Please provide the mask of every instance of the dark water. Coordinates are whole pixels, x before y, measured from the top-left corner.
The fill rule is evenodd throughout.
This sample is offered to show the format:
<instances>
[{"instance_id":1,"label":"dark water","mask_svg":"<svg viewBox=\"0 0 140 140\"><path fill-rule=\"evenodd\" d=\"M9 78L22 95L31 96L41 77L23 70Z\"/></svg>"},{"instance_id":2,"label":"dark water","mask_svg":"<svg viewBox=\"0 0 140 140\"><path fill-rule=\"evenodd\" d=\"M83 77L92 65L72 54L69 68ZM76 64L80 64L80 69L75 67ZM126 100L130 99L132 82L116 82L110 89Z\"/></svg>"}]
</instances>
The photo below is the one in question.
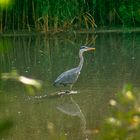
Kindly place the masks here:
<instances>
[{"instance_id":1,"label":"dark water","mask_svg":"<svg viewBox=\"0 0 140 140\"><path fill-rule=\"evenodd\" d=\"M20 75L35 79L41 80L43 84L41 91L35 91L35 95L40 96L49 95L59 90L60 88L53 87L52 83L58 75L62 72L78 65L79 61L78 53L80 45L89 44L94 44L95 42L96 51L87 53L84 54L85 60L81 74L77 82L73 88L78 91L78 94L70 96L56 97L50 96L41 99L37 99L30 95L22 84L12 81L0 81L0 97L1 95L0 103L0 118L9 118L15 123L3 139L10 140L66 140L87 140L100 139L100 129L104 120L109 113L109 100L114 97L116 93L122 89L123 85L130 83L132 84L135 90L140 90L140 34L131 33L127 34L123 34L115 33L111 34L99 34L94 43L95 34L72 34L44 36L20 37L0 37L0 73L10 72L12 69L16 69Z\"/></svg>"}]
</instances>

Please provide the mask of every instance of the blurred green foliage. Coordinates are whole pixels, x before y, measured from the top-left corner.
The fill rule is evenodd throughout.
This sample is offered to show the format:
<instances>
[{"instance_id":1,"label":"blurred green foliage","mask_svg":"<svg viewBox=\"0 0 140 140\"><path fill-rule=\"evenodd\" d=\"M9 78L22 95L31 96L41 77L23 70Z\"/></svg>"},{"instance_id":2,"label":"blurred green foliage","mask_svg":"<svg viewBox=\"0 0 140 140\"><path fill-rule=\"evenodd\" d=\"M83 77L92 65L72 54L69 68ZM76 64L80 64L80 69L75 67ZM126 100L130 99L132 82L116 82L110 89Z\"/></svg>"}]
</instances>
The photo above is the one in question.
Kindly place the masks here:
<instances>
[{"instance_id":1,"label":"blurred green foliage","mask_svg":"<svg viewBox=\"0 0 140 140\"><path fill-rule=\"evenodd\" d=\"M41 81L29 78L28 78L24 76L19 75L17 71L15 70L10 71L12 72L6 73L2 73L1 78L4 80L11 80L22 83L26 88L29 94L33 95L35 94L34 90L35 92L35 89L40 90L42 86L42 85Z\"/></svg>"},{"instance_id":2,"label":"blurred green foliage","mask_svg":"<svg viewBox=\"0 0 140 140\"><path fill-rule=\"evenodd\" d=\"M111 110L111 116L107 118L104 124L103 129L103 139L106 140L110 140L108 139L115 140L139 140L140 136L140 99L139 95L133 92L132 87L131 85L126 85L120 94L119 92L116 97L116 99L112 99L110 100Z\"/></svg>"},{"instance_id":3,"label":"blurred green foliage","mask_svg":"<svg viewBox=\"0 0 140 140\"><path fill-rule=\"evenodd\" d=\"M0 0L0 6L1 8L5 8L9 6L10 6L13 1L14 0Z\"/></svg>"},{"instance_id":4,"label":"blurred green foliage","mask_svg":"<svg viewBox=\"0 0 140 140\"><path fill-rule=\"evenodd\" d=\"M13 122L9 119L0 119L0 139L3 139L4 135L5 137L9 129L13 126Z\"/></svg>"},{"instance_id":5,"label":"blurred green foliage","mask_svg":"<svg viewBox=\"0 0 140 140\"><path fill-rule=\"evenodd\" d=\"M122 1L120 6L119 9L119 13L122 19L124 25L130 25L128 26L134 25L138 25L140 22L140 7L139 0L137 0L133 2L131 1Z\"/></svg>"},{"instance_id":6,"label":"blurred green foliage","mask_svg":"<svg viewBox=\"0 0 140 140\"><path fill-rule=\"evenodd\" d=\"M35 91L35 89L40 90L42 85L40 81L33 79L29 78L19 75L17 71L15 70L13 70L9 73L2 73L0 77L0 79L7 80L11 80L19 82L23 84L26 88L29 94L34 95ZM6 135L7 137L8 130L12 127L14 123L11 118L8 118L0 117L0 139L3 139ZM0 107L3 106L4 102L2 101L3 95L2 97L2 92L0 92ZM1 117L4 114L0 114Z\"/></svg>"},{"instance_id":7,"label":"blurred green foliage","mask_svg":"<svg viewBox=\"0 0 140 140\"><path fill-rule=\"evenodd\" d=\"M62 29L66 30L71 28L71 27L76 29L87 28L85 29L93 28L97 25L100 26L134 26L139 26L140 22L140 7L139 0L131 1L133 0L117 0L119 1L110 0L104 1L106 0L73 0L69 1L63 0L22 0L24 1L18 0L8 0L7 4L3 3L0 7L0 30L1 32L5 31L9 31L22 30L28 29L28 31L37 30L37 31L44 30L46 31L51 30L58 30ZM7 5L3 7L2 5ZM95 23L96 20L96 24Z\"/></svg>"},{"instance_id":8,"label":"blurred green foliage","mask_svg":"<svg viewBox=\"0 0 140 140\"><path fill-rule=\"evenodd\" d=\"M0 114L0 138L1 140L5 138L5 135L6 137L9 131L12 127L14 125L13 121L11 117L10 118L6 116L5 117L1 111ZM0 89L0 109L1 109L3 105L4 107L5 102L3 96L2 95L3 93Z\"/></svg>"}]
</instances>

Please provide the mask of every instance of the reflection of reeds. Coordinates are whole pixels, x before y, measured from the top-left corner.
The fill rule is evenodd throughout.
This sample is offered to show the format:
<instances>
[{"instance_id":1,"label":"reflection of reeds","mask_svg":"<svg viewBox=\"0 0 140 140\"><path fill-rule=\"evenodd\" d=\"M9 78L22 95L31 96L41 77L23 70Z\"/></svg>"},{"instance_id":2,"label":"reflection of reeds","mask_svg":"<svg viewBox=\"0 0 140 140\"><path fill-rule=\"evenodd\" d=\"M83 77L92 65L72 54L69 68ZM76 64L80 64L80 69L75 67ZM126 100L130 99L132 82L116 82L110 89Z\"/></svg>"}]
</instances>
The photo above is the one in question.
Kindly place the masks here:
<instances>
[{"instance_id":1,"label":"reflection of reeds","mask_svg":"<svg viewBox=\"0 0 140 140\"><path fill-rule=\"evenodd\" d=\"M96 39L98 36L97 35L90 37L89 38L89 34L87 34L86 43L85 45L90 46L94 46L96 41Z\"/></svg>"}]
</instances>

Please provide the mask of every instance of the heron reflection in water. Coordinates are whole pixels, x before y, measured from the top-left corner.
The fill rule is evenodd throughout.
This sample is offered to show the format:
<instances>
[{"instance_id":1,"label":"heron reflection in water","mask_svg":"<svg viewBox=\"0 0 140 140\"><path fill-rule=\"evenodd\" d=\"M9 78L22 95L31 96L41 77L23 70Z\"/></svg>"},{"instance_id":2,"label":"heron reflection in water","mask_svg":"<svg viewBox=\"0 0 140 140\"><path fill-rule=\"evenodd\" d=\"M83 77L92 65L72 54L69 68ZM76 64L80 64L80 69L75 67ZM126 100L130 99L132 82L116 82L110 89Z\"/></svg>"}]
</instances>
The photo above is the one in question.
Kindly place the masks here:
<instances>
[{"instance_id":1,"label":"heron reflection in water","mask_svg":"<svg viewBox=\"0 0 140 140\"><path fill-rule=\"evenodd\" d=\"M64 92L60 92L60 94L63 93L61 94L65 93L69 93L68 94L72 93L72 90L71 92L73 84L76 82L79 76L81 70L83 66L84 60L83 53L87 51L91 51L96 49L94 48L85 46L81 46L79 51L79 55L80 61L78 67L74 68L64 72L60 75L59 75L57 79L55 80L53 85L57 86L62 85L67 86L65 85L70 85L70 90L68 90Z\"/></svg>"}]
</instances>

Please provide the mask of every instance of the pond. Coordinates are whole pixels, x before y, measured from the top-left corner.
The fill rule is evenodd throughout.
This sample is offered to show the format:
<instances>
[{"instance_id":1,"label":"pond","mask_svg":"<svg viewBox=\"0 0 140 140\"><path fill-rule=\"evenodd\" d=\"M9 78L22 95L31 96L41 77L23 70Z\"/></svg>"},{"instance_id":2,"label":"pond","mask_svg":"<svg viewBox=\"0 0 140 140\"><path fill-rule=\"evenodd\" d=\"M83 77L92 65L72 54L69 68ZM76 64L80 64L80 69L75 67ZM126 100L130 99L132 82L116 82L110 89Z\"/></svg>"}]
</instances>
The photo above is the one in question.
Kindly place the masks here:
<instances>
[{"instance_id":1,"label":"pond","mask_svg":"<svg viewBox=\"0 0 140 140\"><path fill-rule=\"evenodd\" d=\"M10 72L14 69L17 70L20 75L35 79L42 81L43 85L41 91L35 90L34 96L27 92L25 86L20 83L13 81L4 81L0 80L0 94L1 98L0 100L1 104L0 109L0 118L8 118L15 122L13 126L3 139L6 140L40 140L87 140L100 139L100 128L104 120L109 113L110 106L109 105L109 100L115 97L118 92L122 90L124 84L131 83L136 90L140 90L140 46L139 48L140 40L140 33L100 33L96 35L91 33L89 34L83 33L79 34L73 33L67 34L51 35L22 36L8 37L0 37L0 73ZM79 92L75 95L55 96L48 96L64 88L62 87L54 87L53 82L60 73L77 66L79 62L79 58L78 54L80 46L84 45L87 44L95 47L97 51L91 52L84 52L84 65L78 80L73 87L73 89ZM36 97L46 97L44 98L34 98ZM70 87L63 87L66 88Z\"/></svg>"}]
</instances>

